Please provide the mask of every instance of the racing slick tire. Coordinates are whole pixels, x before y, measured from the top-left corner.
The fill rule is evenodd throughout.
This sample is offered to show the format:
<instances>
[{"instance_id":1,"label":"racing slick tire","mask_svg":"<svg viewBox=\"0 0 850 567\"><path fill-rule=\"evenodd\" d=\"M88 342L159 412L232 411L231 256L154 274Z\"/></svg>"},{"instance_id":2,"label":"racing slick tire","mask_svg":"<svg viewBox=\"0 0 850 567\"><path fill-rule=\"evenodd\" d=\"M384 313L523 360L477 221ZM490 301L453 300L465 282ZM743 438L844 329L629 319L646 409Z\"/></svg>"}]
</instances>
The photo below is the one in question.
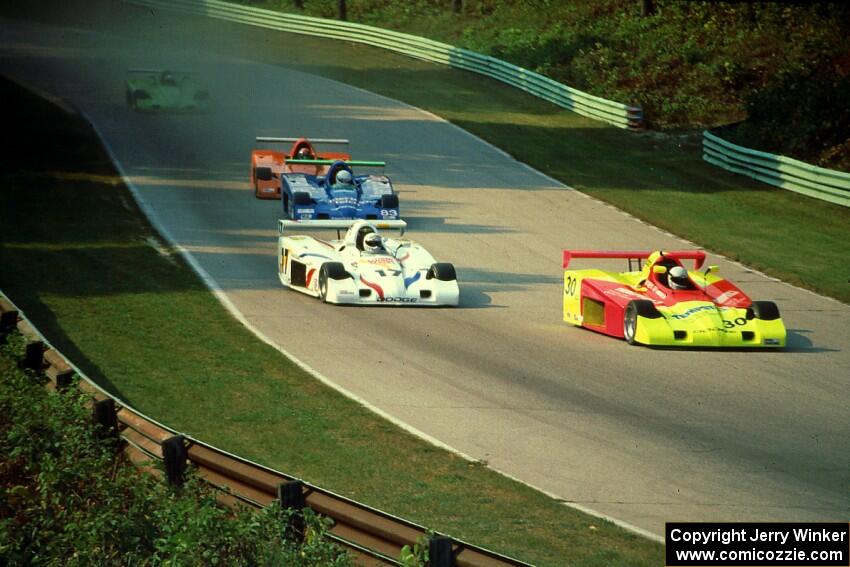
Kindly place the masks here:
<instances>
[{"instance_id":1,"label":"racing slick tire","mask_svg":"<svg viewBox=\"0 0 850 567\"><path fill-rule=\"evenodd\" d=\"M627 304L624 315L623 322L624 339L631 345L638 344L636 340L638 321L638 317L657 318L661 316L654 304L648 300L632 300Z\"/></svg>"},{"instance_id":2,"label":"racing slick tire","mask_svg":"<svg viewBox=\"0 0 850 567\"><path fill-rule=\"evenodd\" d=\"M293 205L302 206L311 204L312 200L309 193L305 192L293 192L292 199Z\"/></svg>"},{"instance_id":3,"label":"racing slick tire","mask_svg":"<svg viewBox=\"0 0 850 567\"><path fill-rule=\"evenodd\" d=\"M265 167L259 166L253 168L253 173L252 177L254 193L256 198L260 198L259 185L259 181L262 180L266 181L274 178L270 167ZM286 203L284 200L284 211L286 211Z\"/></svg>"},{"instance_id":4,"label":"racing slick tire","mask_svg":"<svg viewBox=\"0 0 850 567\"><path fill-rule=\"evenodd\" d=\"M290 200L284 191L282 195L284 209L289 217L295 221L295 206L311 205L312 201L308 192L294 192Z\"/></svg>"},{"instance_id":5,"label":"racing slick tire","mask_svg":"<svg viewBox=\"0 0 850 567\"><path fill-rule=\"evenodd\" d=\"M261 180L268 181L273 179L272 169L269 167L259 166L254 169L255 174L254 176L255 180Z\"/></svg>"},{"instance_id":6,"label":"racing slick tire","mask_svg":"<svg viewBox=\"0 0 850 567\"><path fill-rule=\"evenodd\" d=\"M318 282L320 297L323 302L327 302L328 284L328 279L341 280L350 276L341 262L326 262L320 268Z\"/></svg>"},{"instance_id":7,"label":"racing slick tire","mask_svg":"<svg viewBox=\"0 0 850 567\"><path fill-rule=\"evenodd\" d=\"M753 301L747 311L747 319L754 319L752 318L768 321L776 320L780 318L778 306L774 302L768 301Z\"/></svg>"},{"instance_id":8,"label":"racing slick tire","mask_svg":"<svg viewBox=\"0 0 850 567\"><path fill-rule=\"evenodd\" d=\"M381 196L380 203L380 207L383 209L397 209L399 206L399 202L398 195L393 193L394 194L386 194Z\"/></svg>"},{"instance_id":9,"label":"racing slick tire","mask_svg":"<svg viewBox=\"0 0 850 567\"><path fill-rule=\"evenodd\" d=\"M433 263L426 274L426 279L431 279L435 278L441 281L453 281L457 280L456 272L452 263Z\"/></svg>"},{"instance_id":10,"label":"racing slick tire","mask_svg":"<svg viewBox=\"0 0 850 567\"><path fill-rule=\"evenodd\" d=\"M141 99L149 99L151 98L150 94L146 91L142 89L132 90L128 88L126 94L127 102L130 107L135 110L139 109L138 101Z\"/></svg>"}]
</instances>

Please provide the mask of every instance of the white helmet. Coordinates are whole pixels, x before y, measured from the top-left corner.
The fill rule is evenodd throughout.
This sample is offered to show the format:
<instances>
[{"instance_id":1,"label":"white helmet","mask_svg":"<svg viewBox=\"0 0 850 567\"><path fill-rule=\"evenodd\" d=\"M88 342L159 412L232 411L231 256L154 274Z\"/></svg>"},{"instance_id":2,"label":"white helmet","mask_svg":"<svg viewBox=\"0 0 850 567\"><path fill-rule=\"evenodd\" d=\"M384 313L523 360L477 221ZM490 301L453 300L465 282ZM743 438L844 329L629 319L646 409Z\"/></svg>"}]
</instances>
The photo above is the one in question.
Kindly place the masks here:
<instances>
[{"instance_id":1,"label":"white helmet","mask_svg":"<svg viewBox=\"0 0 850 567\"><path fill-rule=\"evenodd\" d=\"M673 266L668 273L668 281L671 288L675 290L686 289L690 286L690 282L687 271L681 266Z\"/></svg>"},{"instance_id":2,"label":"white helmet","mask_svg":"<svg viewBox=\"0 0 850 567\"><path fill-rule=\"evenodd\" d=\"M363 251L370 253L375 253L379 252L383 250L383 238L378 234L373 232L366 235L363 240Z\"/></svg>"},{"instance_id":3,"label":"white helmet","mask_svg":"<svg viewBox=\"0 0 850 567\"><path fill-rule=\"evenodd\" d=\"M347 170L343 169L338 172L336 176L336 182L343 184L352 184L352 174Z\"/></svg>"}]
</instances>

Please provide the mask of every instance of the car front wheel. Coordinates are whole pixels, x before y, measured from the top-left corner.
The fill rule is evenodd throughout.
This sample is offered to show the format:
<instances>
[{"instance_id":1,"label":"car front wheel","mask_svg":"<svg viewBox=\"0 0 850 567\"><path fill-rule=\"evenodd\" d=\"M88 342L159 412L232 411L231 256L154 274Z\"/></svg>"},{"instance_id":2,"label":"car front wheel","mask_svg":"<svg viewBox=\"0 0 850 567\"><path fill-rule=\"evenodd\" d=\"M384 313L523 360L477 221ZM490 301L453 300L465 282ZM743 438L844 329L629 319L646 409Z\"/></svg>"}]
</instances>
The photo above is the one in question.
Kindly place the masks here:
<instances>
[{"instance_id":1,"label":"car front wheel","mask_svg":"<svg viewBox=\"0 0 850 567\"><path fill-rule=\"evenodd\" d=\"M624 316L623 325L624 338L631 346L636 344L637 318L638 315L637 310L636 301L632 301L627 305Z\"/></svg>"}]
</instances>

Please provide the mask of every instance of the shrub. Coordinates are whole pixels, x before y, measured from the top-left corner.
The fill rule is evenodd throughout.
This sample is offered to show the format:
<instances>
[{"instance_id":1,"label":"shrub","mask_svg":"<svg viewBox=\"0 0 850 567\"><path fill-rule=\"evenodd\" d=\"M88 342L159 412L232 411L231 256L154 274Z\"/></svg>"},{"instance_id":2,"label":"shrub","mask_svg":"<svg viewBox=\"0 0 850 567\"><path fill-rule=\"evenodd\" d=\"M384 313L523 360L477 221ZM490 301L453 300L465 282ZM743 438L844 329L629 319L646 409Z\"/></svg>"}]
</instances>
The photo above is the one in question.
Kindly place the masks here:
<instances>
[{"instance_id":1,"label":"shrub","mask_svg":"<svg viewBox=\"0 0 850 567\"><path fill-rule=\"evenodd\" d=\"M174 488L130 464L116 450L115 442L98 434L92 423L85 395L73 387L61 393L48 392L37 375L16 367L24 343L19 336L12 336L0 349L0 534L0 556L9 564L62 565L263 565L344 566L351 562L346 554L326 539L327 521L305 510L305 536L301 542L289 529L291 512L273 505L259 512L243 509L233 512L217 505L215 490L190 473L182 487Z\"/></svg>"}]
</instances>

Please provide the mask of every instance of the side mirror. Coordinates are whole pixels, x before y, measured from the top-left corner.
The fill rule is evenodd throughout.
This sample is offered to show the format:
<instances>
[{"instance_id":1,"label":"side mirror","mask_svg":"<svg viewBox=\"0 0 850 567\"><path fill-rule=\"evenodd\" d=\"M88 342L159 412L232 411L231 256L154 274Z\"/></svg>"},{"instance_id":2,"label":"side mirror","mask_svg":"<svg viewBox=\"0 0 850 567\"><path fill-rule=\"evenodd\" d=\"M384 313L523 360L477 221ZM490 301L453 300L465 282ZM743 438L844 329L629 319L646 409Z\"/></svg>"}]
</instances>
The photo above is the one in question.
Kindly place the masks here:
<instances>
[{"instance_id":1,"label":"side mirror","mask_svg":"<svg viewBox=\"0 0 850 567\"><path fill-rule=\"evenodd\" d=\"M719 267L715 265L712 265L707 267L704 271L704 275L706 276L713 273L717 273L719 271Z\"/></svg>"},{"instance_id":2,"label":"side mirror","mask_svg":"<svg viewBox=\"0 0 850 567\"><path fill-rule=\"evenodd\" d=\"M668 272L667 267L662 265L656 265L652 267L652 272L656 274L664 274Z\"/></svg>"}]
</instances>

